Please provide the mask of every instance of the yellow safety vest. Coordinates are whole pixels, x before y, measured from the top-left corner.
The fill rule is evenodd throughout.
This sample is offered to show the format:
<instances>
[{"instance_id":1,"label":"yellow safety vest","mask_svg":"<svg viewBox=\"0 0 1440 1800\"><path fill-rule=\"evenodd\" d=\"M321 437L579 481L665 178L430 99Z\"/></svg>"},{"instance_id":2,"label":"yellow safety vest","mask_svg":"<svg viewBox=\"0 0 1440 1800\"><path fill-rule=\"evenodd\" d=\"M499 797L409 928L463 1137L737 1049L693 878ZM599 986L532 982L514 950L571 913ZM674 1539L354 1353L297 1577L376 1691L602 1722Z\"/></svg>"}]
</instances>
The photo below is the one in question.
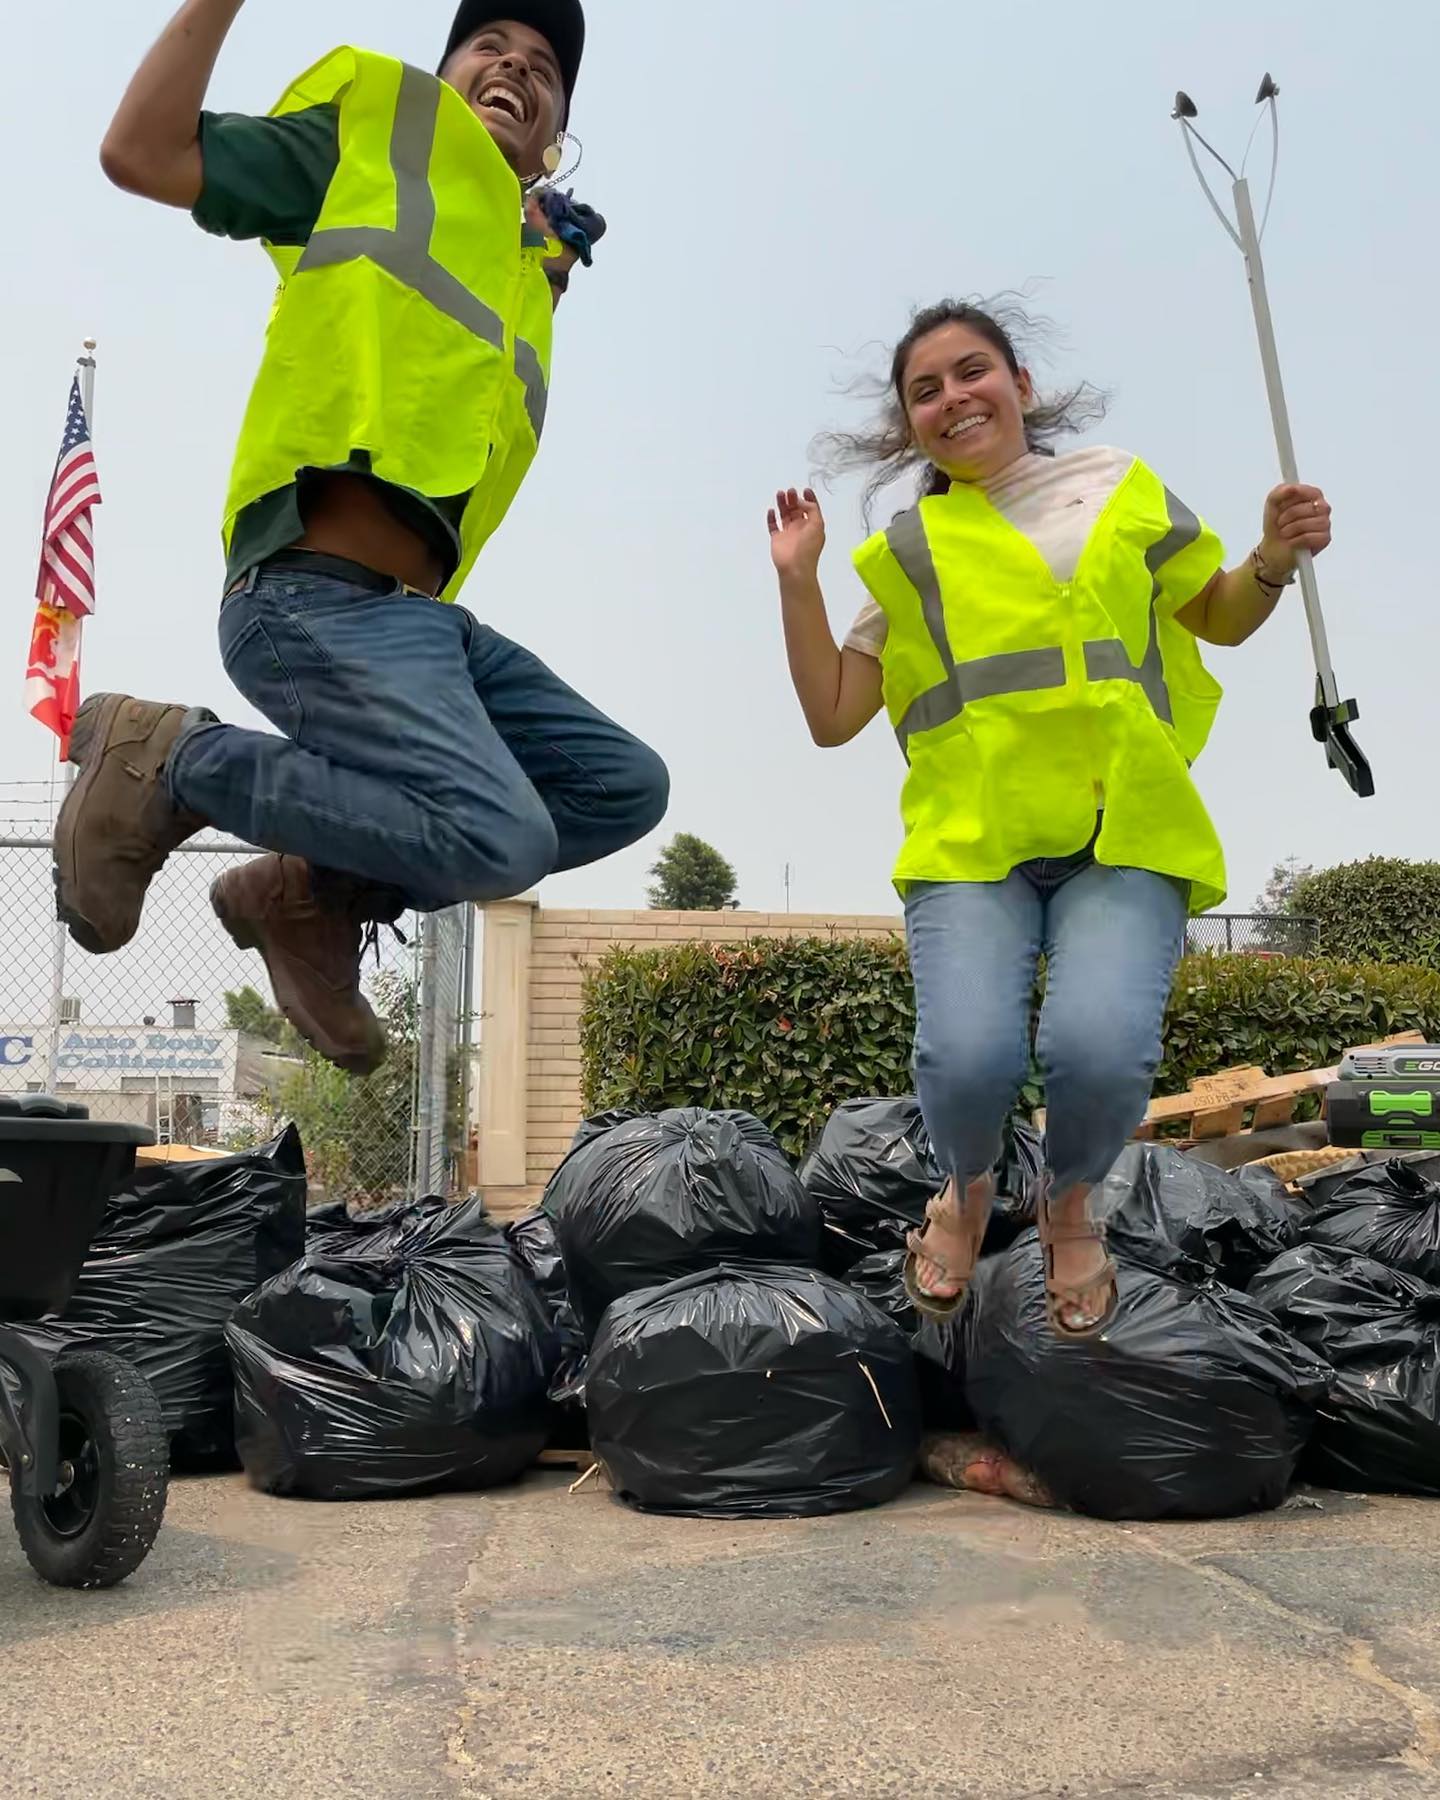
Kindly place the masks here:
<instances>
[{"instance_id":1,"label":"yellow safety vest","mask_svg":"<svg viewBox=\"0 0 1440 1800\"><path fill-rule=\"evenodd\" d=\"M502 521L536 453L545 418L551 358L553 303L543 264L560 246L524 225L521 185L463 96L434 76L385 56L344 46L328 55L287 89L272 116L338 102L340 157L316 228L304 248L266 247L281 277L260 370L245 417L226 507L224 535L227 552L238 515L253 502L292 483L301 468L342 468L356 450L368 452L374 476L437 500L471 495L463 517L461 561L441 598L455 599L482 545Z\"/></svg>"},{"instance_id":2,"label":"yellow safety vest","mask_svg":"<svg viewBox=\"0 0 1440 1800\"><path fill-rule=\"evenodd\" d=\"M1194 912L1218 905L1226 895L1223 851L1188 769L1207 739L1222 691L1203 665L1195 638L1173 617L1223 563L1220 541L1137 459L1119 483L1087 539L1072 581L1058 583L1036 548L974 486L959 483L901 516L855 551L856 568L889 624L882 662L884 703L910 767L901 801L906 837L894 875L900 891L916 881L1000 881L1026 860L1064 856L1083 848L1095 833L1098 787L1103 793L1103 823L1094 854L1105 865L1149 869L1188 882Z\"/></svg>"}]
</instances>

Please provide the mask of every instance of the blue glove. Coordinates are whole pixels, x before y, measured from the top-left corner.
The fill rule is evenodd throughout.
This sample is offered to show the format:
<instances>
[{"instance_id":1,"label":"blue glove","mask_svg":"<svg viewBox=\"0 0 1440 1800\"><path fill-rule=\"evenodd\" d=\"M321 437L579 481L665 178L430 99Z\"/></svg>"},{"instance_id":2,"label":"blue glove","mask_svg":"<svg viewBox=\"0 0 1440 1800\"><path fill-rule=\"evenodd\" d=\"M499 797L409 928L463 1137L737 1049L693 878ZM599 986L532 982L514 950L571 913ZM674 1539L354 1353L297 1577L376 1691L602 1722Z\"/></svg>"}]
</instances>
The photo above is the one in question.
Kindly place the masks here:
<instances>
[{"instance_id":1,"label":"blue glove","mask_svg":"<svg viewBox=\"0 0 1440 1800\"><path fill-rule=\"evenodd\" d=\"M593 265L593 248L605 234L607 228L606 219L591 207L574 201L573 190L563 192L553 187L540 192L540 202L552 229L562 243L576 252L586 268Z\"/></svg>"}]
</instances>

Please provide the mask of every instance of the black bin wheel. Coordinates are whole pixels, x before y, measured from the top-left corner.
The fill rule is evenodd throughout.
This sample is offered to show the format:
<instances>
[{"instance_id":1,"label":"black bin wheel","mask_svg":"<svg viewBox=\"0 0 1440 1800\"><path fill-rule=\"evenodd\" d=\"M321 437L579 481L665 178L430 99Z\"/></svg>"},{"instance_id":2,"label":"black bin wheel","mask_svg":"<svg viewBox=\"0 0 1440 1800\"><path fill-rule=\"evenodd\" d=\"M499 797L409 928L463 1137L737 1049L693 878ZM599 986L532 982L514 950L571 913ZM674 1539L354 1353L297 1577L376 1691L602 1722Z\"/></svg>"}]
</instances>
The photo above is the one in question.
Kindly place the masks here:
<instances>
[{"instance_id":1,"label":"black bin wheel","mask_svg":"<svg viewBox=\"0 0 1440 1800\"><path fill-rule=\"evenodd\" d=\"M12 1507L21 1544L36 1574L54 1586L87 1589L111 1588L131 1575L149 1554L161 1526L168 1492L169 1446L160 1406L149 1383L134 1367L109 1353L85 1351L62 1354L53 1366L60 1406L59 1433L61 1484L55 1493L40 1499L20 1495L17 1477L12 1477Z\"/></svg>"}]
</instances>

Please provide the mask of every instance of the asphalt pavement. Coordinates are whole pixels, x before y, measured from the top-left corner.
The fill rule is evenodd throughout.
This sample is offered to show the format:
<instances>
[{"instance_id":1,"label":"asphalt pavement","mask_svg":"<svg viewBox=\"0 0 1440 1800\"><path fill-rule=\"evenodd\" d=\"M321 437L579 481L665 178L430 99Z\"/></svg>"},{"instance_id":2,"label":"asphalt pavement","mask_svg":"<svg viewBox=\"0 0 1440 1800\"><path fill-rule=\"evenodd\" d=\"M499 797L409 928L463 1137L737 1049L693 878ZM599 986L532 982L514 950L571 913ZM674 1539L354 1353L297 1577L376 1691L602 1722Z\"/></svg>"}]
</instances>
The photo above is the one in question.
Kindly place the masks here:
<instances>
[{"instance_id":1,"label":"asphalt pavement","mask_svg":"<svg viewBox=\"0 0 1440 1800\"><path fill-rule=\"evenodd\" d=\"M1222 1523L1130 1526L1093 1522L919 1484L891 1508L829 1520L741 1524L659 1519L628 1512L593 1482L572 1495L567 1478L544 1473L501 1493L353 1506L267 1500L236 1477L177 1482L157 1552L128 1586L107 1595L56 1593L33 1580L10 1533L0 1529L0 1795L107 1800L531 1800L954 1797L1183 1800L1347 1800L1440 1794L1440 1510L1421 1502L1320 1494L1267 1516Z\"/></svg>"}]
</instances>

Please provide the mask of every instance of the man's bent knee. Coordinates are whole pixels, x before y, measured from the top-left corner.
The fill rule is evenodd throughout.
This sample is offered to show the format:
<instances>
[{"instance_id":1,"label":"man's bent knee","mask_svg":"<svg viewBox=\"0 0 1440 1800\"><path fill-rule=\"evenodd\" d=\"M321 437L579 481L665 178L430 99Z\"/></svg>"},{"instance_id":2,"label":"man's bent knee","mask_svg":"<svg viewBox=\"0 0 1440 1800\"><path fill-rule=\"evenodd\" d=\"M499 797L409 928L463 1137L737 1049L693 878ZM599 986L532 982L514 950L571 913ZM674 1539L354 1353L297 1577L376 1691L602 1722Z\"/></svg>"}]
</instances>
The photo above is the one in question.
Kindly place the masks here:
<instances>
[{"instance_id":1,"label":"man's bent knee","mask_svg":"<svg viewBox=\"0 0 1440 1800\"><path fill-rule=\"evenodd\" d=\"M435 864L416 877L436 904L484 903L510 898L534 888L555 869L559 841L550 815L538 806L505 820L495 819L488 830L450 828L435 846Z\"/></svg>"},{"instance_id":2,"label":"man's bent knee","mask_svg":"<svg viewBox=\"0 0 1440 1800\"><path fill-rule=\"evenodd\" d=\"M670 793L670 775L664 760L647 745L635 739L628 756L624 776L617 784L615 825L617 838L616 849L624 848L644 837L662 822L668 809Z\"/></svg>"}]
</instances>

